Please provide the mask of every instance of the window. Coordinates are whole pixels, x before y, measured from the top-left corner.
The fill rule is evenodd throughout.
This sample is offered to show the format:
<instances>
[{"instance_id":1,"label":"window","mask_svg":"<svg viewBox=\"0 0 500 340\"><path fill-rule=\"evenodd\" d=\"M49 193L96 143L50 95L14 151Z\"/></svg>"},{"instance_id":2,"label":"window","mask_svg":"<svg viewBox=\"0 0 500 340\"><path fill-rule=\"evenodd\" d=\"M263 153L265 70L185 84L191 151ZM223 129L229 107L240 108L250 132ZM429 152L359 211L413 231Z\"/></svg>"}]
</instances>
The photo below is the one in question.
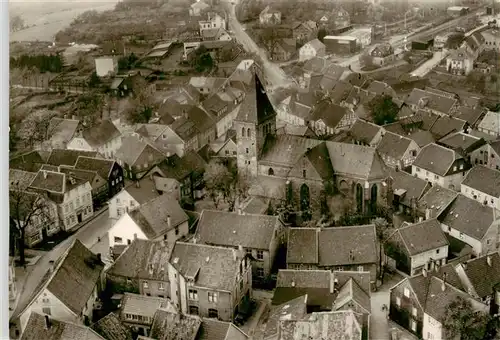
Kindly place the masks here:
<instances>
[{"instance_id":1,"label":"window","mask_svg":"<svg viewBox=\"0 0 500 340\"><path fill-rule=\"evenodd\" d=\"M262 268L258 268L256 269L257 275L257 277L261 278L264 277L264 269Z\"/></svg>"},{"instance_id":2,"label":"window","mask_svg":"<svg viewBox=\"0 0 500 340\"><path fill-rule=\"evenodd\" d=\"M209 309L208 310L208 317L211 318L218 318L218 311L215 309L211 309L213 308Z\"/></svg>"},{"instance_id":3,"label":"window","mask_svg":"<svg viewBox=\"0 0 500 340\"><path fill-rule=\"evenodd\" d=\"M49 315L51 315L51 308L49 307L43 307L42 310L43 313Z\"/></svg>"},{"instance_id":4,"label":"window","mask_svg":"<svg viewBox=\"0 0 500 340\"><path fill-rule=\"evenodd\" d=\"M401 298L400 297L396 297L396 304L399 308L401 305Z\"/></svg>"},{"instance_id":5,"label":"window","mask_svg":"<svg viewBox=\"0 0 500 340\"><path fill-rule=\"evenodd\" d=\"M76 205L77 207L80 206L80 199L78 196L76 199Z\"/></svg>"},{"instance_id":6,"label":"window","mask_svg":"<svg viewBox=\"0 0 500 340\"><path fill-rule=\"evenodd\" d=\"M189 306L189 314L198 315L199 313L199 308L196 306Z\"/></svg>"},{"instance_id":7,"label":"window","mask_svg":"<svg viewBox=\"0 0 500 340\"><path fill-rule=\"evenodd\" d=\"M264 254L262 250L258 250L257 253L257 259L262 260L263 260L264 256Z\"/></svg>"},{"instance_id":8,"label":"window","mask_svg":"<svg viewBox=\"0 0 500 340\"><path fill-rule=\"evenodd\" d=\"M225 150L225 155L229 155L229 150Z\"/></svg>"},{"instance_id":9,"label":"window","mask_svg":"<svg viewBox=\"0 0 500 340\"><path fill-rule=\"evenodd\" d=\"M457 166L454 166L453 169L454 172L458 171L457 170Z\"/></svg>"},{"instance_id":10,"label":"window","mask_svg":"<svg viewBox=\"0 0 500 340\"><path fill-rule=\"evenodd\" d=\"M122 243L122 238L120 237L115 236L114 238L114 242L117 243Z\"/></svg>"},{"instance_id":11,"label":"window","mask_svg":"<svg viewBox=\"0 0 500 340\"><path fill-rule=\"evenodd\" d=\"M434 175L435 180L438 180L439 178L439 176L438 175Z\"/></svg>"},{"instance_id":12,"label":"window","mask_svg":"<svg viewBox=\"0 0 500 340\"><path fill-rule=\"evenodd\" d=\"M42 301L44 303L49 303L50 302L48 298L43 298Z\"/></svg>"},{"instance_id":13,"label":"window","mask_svg":"<svg viewBox=\"0 0 500 340\"><path fill-rule=\"evenodd\" d=\"M409 298L410 296L410 292L408 288L404 288L404 296Z\"/></svg>"},{"instance_id":14,"label":"window","mask_svg":"<svg viewBox=\"0 0 500 340\"><path fill-rule=\"evenodd\" d=\"M463 170L464 166L463 164L460 164L459 169L462 170Z\"/></svg>"},{"instance_id":15,"label":"window","mask_svg":"<svg viewBox=\"0 0 500 340\"><path fill-rule=\"evenodd\" d=\"M245 137L245 130L243 127L241 131L241 136L244 137Z\"/></svg>"},{"instance_id":16,"label":"window","mask_svg":"<svg viewBox=\"0 0 500 340\"><path fill-rule=\"evenodd\" d=\"M164 287L164 283L163 282L159 282L158 287L159 290L164 290L165 288Z\"/></svg>"},{"instance_id":17,"label":"window","mask_svg":"<svg viewBox=\"0 0 500 340\"><path fill-rule=\"evenodd\" d=\"M177 226L175 229L175 235L178 235L179 233L179 229Z\"/></svg>"},{"instance_id":18,"label":"window","mask_svg":"<svg viewBox=\"0 0 500 340\"><path fill-rule=\"evenodd\" d=\"M416 321L412 320L411 321L410 323L411 329L414 333L415 331L416 333L417 326Z\"/></svg>"},{"instance_id":19,"label":"window","mask_svg":"<svg viewBox=\"0 0 500 340\"><path fill-rule=\"evenodd\" d=\"M364 271L364 270L363 266L358 266L358 272L360 272Z\"/></svg>"},{"instance_id":20,"label":"window","mask_svg":"<svg viewBox=\"0 0 500 340\"><path fill-rule=\"evenodd\" d=\"M436 254L439 254L440 253L440 249L436 249Z\"/></svg>"},{"instance_id":21,"label":"window","mask_svg":"<svg viewBox=\"0 0 500 340\"><path fill-rule=\"evenodd\" d=\"M249 148L246 148L246 152L248 155L249 152Z\"/></svg>"},{"instance_id":22,"label":"window","mask_svg":"<svg viewBox=\"0 0 500 340\"><path fill-rule=\"evenodd\" d=\"M305 178L306 178L307 173L306 170L303 170L302 174L304 179Z\"/></svg>"},{"instance_id":23,"label":"window","mask_svg":"<svg viewBox=\"0 0 500 340\"><path fill-rule=\"evenodd\" d=\"M208 298L209 302L216 303L217 301L217 292L208 292Z\"/></svg>"},{"instance_id":24,"label":"window","mask_svg":"<svg viewBox=\"0 0 500 340\"><path fill-rule=\"evenodd\" d=\"M416 172L420 172L420 168L416 167L415 170L416 168Z\"/></svg>"},{"instance_id":25,"label":"window","mask_svg":"<svg viewBox=\"0 0 500 340\"><path fill-rule=\"evenodd\" d=\"M189 299L195 301L199 300L198 299L198 295L197 290L190 289L189 292Z\"/></svg>"},{"instance_id":26,"label":"window","mask_svg":"<svg viewBox=\"0 0 500 340\"><path fill-rule=\"evenodd\" d=\"M417 309L414 307L412 307L412 315L415 317L417 317Z\"/></svg>"},{"instance_id":27,"label":"window","mask_svg":"<svg viewBox=\"0 0 500 340\"><path fill-rule=\"evenodd\" d=\"M120 202L120 198L116 198L116 203L119 204Z\"/></svg>"},{"instance_id":28,"label":"window","mask_svg":"<svg viewBox=\"0 0 500 340\"><path fill-rule=\"evenodd\" d=\"M462 233L460 233L460 238L464 238L464 234Z\"/></svg>"}]
</instances>

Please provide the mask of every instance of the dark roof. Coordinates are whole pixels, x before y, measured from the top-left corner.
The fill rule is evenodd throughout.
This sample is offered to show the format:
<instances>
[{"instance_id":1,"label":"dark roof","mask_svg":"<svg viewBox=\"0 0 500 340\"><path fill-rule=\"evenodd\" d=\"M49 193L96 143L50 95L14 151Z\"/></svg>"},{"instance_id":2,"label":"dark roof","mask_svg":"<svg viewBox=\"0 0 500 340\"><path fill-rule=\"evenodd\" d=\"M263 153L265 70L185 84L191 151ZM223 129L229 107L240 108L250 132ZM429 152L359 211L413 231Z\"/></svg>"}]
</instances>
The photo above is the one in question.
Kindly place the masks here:
<instances>
[{"instance_id":1,"label":"dark roof","mask_svg":"<svg viewBox=\"0 0 500 340\"><path fill-rule=\"evenodd\" d=\"M160 241L152 241L139 239L135 239L120 255L109 269L108 274L113 275L130 278L135 278L159 281L168 281L168 263L172 249L167 244Z\"/></svg>"},{"instance_id":2,"label":"dark roof","mask_svg":"<svg viewBox=\"0 0 500 340\"><path fill-rule=\"evenodd\" d=\"M97 172L103 179L108 180L108 179L115 164L114 160L105 159L93 157L79 156L75 164L75 169L78 169Z\"/></svg>"},{"instance_id":3,"label":"dark roof","mask_svg":"<svg viewBox=\"0 0 500 340\"><path fill-rule=\"evenodd\" d=\"M194 284L199 287L204 287L219 290L231 291L234 287L239 270L240 261L235 261L233 252L238 250L221 247L190 243L176 242L171 257L170 261L172 265L179 273L185 277L190 276L196 277Z\"/></svg>"},{"instance_id":4,"label":"dark roof","mask_svg":"<svg viewBox=\"0 0 500 340\"><path fill-rule=\"evenodd\" d=\"M121 322L118 316L114 313L110 313L104 317L94 324L92 325L92 329L102 336L104 338L108 340L133 340L132 334L130 328L123 324Z\"/></svg>"},{"instance_id":5,"label":"dark roof","mask_svg":"<svg viewBox=\"0 0 500 340\"><path fill-rule=\"evenodd\" d=\"M152 200L160 196L159 192L156 188L155 182L148 176L146 176L136 182L126 181L124 190L134 198L139 204L143 204Z\"/></svg>"},{"instance_id":6,"label":"dark roof","mask_svg":"<svg viewBox=\"0 0 500 340\"><path fill-rule=\"evenodd\" d=\"M188 117L194 124L198 131L202 132L202 133L213 127L216 122L214 117L204 110L197 106L192 106L187 112Z\"/></svg>"},{"instance_id":7,"label":"dark roof","mask_svg":"<svg viewBox=\"0 0 500 340\"><path fill-rule=\"evenodd\" d=\"M294 241L293 246L288 245L287 254L287 262L293 263L288 260L289 257L300 263L303 258L307 261L313 261L316 255L318 266L338 266L352 264L360 264L375 263L377 258L375 225L366 225L364 226L340 227L321 229L316 229L319 234L316 241L311 235L310 228L295 228L293 236ZM302 239L300 234L309 236ZM296 255L298 252L307 252L300 255ZM317 242L317 247L313 247L315 242ZM330 249L337 249L334 253Z\"/></svg>"},{"instance_id":8,"label":"dark roof","mask_svg":"<svg viewBox=\"0 0 500 340\"><path fill-rule=\"evenodd\" d=\"M133 314L142 315L153 319L155 314L158 309L161 309L174 312L176 309L172 304L169 299L156 296L151 296L125 292L121 301L120 314L122 318L128 313Z\"/></svg>"},{"instance_id":9,"label":"dark roof","mask_svg":"<svg viewBox=\"0 0 500 340\"><path fill-rule=\"evenodd\" d=\"M482 240L488 230L492 224L495 218L495 213L494 208L489 207L482 204L459 193L457 197L447 209L439 218L443 224L477 240Z\"/></svg>"},{"instance_id":10,"label":"dark roof","mask_svg":"<svg viewBox=\"0 0 500 340\"><path fill-rule=\"evenodd\" d=\"M207 318L203 318L199 332L196 340L245 340L249 337L244 333L232 323Z\"/></svg>"},{"instance_id":11,"label":"dark roof","mask_svg":"<svg viewBox=\"0 0 500 340\"><path fill-rule=\"evenodd\" d=\"M479 107L477 108L473 108L466 106L461 105L458 109L458 112L453 115L455 117L466 121L471 126L475 126L475 125L479 120L479 119L484 112L484 109Z\"/></svg>"},{"instance_id":12,"label":"dark roof","mask_svg":"<svg viewBox=\"0 0 500 340\"><path fill-rule=\"evenodd\" d=\"M500 283L500 254L496 252L491 254L470 260L461 265L466 275L468 280L478 295L481 299L494 295L494 287ZM488 256L491 264L488 264Z\"/></svg>"},{"instance_id":13,"label":"dark roof","mask_svg":"<svg viewBox=\"0 0 500 340\"><path fill-rule=\"evenodd\" d=\"M32 172L37 172L40 168L45 162L38 151L32 151L9 159L9 168L22 170Z\"/></svg>"},{"instance_id":14,"label":"dark roof","mask_svg":"<svg viewBox=\"0 0 500 340\"><path fill-rule=\"evenodd\" d=\"M49 316L50 320L50 328L47 329L46 324L45 316L32 311L30 315L24 330L20 339L23 340L85 340L115 340L113 339L102 337L98 334L88 327L54 319Z\"/></svg>"},{"instance_id":15,"label":"dark roof","mask_svg":"<svg viewBox=\"0 0 500 340\"><path fill-rule=\"evenodd\" d=\"M79 156L96 157L99 153L92 151L82 151L78 150L60 149L53 149L47 161L47 164L58 166L61 165L67 165L74 166Z\"/></svg>"},{"instance_id":16,"label":"dark roof","mask_svg":"<svg viewBox=\"0 0 500 340\"><path fill-rule=\"evenodd\" d=\"M292 320L298 320L302 319L306 316L307 310L307 295L303 295L291 300L286 302L271 309L264 333L264 338L266 339L269 337L277 335L278 333L279 322L281 318L286 318Z\"/></svg>"},{"instance_id":17,"label":"dark roof","mask_svg":"<svg viewBox=\"0 0 500 340\"><path fill-rule=\"evenodd\" d=\"M399 190L404 190L404 194L400 194L400 202L408 206L412 206L412 203L416 204L419 199L423 196L425 192L430 186L428 182L403 171L397 171L393 170L389 172L393 180L392 187L394 191Z\"/></svg>"},{"instance_id":18,"label":"dark roof","mask_svg":"<svg viewBox=\"0 0 500 340\"><path fill-rule=\"evenodd\" d=\"M328 127L332 128L336 128L342 119L349 113L348 109L339 105L331 103L328 99L317 104L314 109L312 115L312 119L317 121L321 119L325 124Z\"/></svg>"},{"instance_id":19,"label":"dark roof","mask_svg":"<svg viewBox=\"0 0 500 340\"><path fill-rule=\"evenodd\" d=\"M198 317L190 315L185 315L178 313L174 313L159 309L155 313L151 328L150 337L154 339L163 340L194 340L198 332L201 325L201 319Z\"/></svg>"},{"instance_id":20,"label":"dark roof","mask_svg":"<svg viewBox=\"0 0 500 340\"><path fill-rule=\"evenodd\" d=\"M274 216L251 214L241 214L229 212L205 210L202 213L198 224L196 237L199 242L208 244L235 247L241 246L247 248L269 250L273 239L276 235L280 223L278 217Z\"/></svg>"},{"instance_id":21,"label":"dark roof","mask_svg":"<svg viewBox=\"0 0 500 340\"><path fill-rule=\"evenodd\" d=\"M349 131L351 135L355 140L364 142L370 144L379 132L380 132L381 128L380 126L374 124L358 118Z\"/></svg>"},{"instance_id":22,"label":"dark roof","mask_svg":"<svg viewBox=\"0 0 500 340\"><path fill-rule=\"evenodd\" d=\"M466 150L478 143L481 139L477 137L467 134L461 131L454 133L450 134L440 139L438 142L440 144L451 149L459 149Z\"/></svg>"},{"instance_id":23,"label":"dark roof","mask_svg":"<svg viewBox=\"0 0 500 340\"><path fill-rule=\"evenodd\" d=\"M451 117L446 116L444 117L439 117L433 125L430 131L437 139L441 138L453 132L463 131L467 123L466 121L459 119Z\"/></svg>"},{"instance_id":24,"label":"dark roof","mask_svg":"<svg viewBox=\"0 0 500 340\"><path fill-rule=\"evenodd\" d=\"M318 252L310 250L318 248L318 230L314 228L307 229L299 228L289 228L288 230L287 263L291 263L318 264Z\"/></svg>"},{"instance_id":25,"label":"dark roof","mask_svg":"<svg viewBox=\"0 0 500 340\"><path fill-rule=\"evenodd\" d=\"M498 198L500 197L500 171L481 165L476 165L469 171L462 184L480 192Z\"/></svg>"},{"instance_id":26,"label":"dark roof","mask_svg":"<svg viewBox=\"0 0 500 340\"><path fill-rule=\"evenodd\" d=\"M428 131L417 129L417 130L413 132L409 135L407 137L415 141L420 148L422 148L427 145L435 142L435 139L433 135Z\"/></svg>"},{"instance_id":27,"label":"dark roof","mask_svg":"<svg viewBox=\"0 0 500 340\"><path fill-rule=\"evenodd\" d=\"M371 303L370 296L357 284L355 280L351 278L348 282L342 285L334 302L333 310L342 310L345 306L345 305L351 301L354 301L365 310L365 313L371 313Z\"/></svg>"},{"instance_id":28,"label":"dark roof","mask_svg":"<svg viewBox=\"0 0 500 340\"><path fill-rule=\"evenodd\" d=\"M459 194L455 191L438 186L432 186L418 201L418 208L421 213L424 213L429 208L430 216L432 218L438 218L441 214L454 200L457 196Z\"/></svg>"},{"instance_id":29,"label":"dark roof","mask_svg":"<svg viewBox=\"0 0 500 340\"><path fill-rule=\"evenodd\" d=\"M161 195L143 204L139 208L129 212L130 218L136 222L148 239L154 239L185 222L188 221L188 217L177 201L169 195ZM167 222L170 216L170 226Z\"/></svg>"},{"instance_id":30,"label":"dark roof","mask_svg":"<svg viewBox=\"0 0 500 340\"><path fill-rule=\"evenodd\" d=\"M386 132L380 141L376 148L379 154L398 160L402 160L406 152L409 148L411 144L412 140L408 138L390 132Z\"/></svg>"},{"instance_id":31,"label":"dark roof","mask_svg":"<svg viewBox=\"0 0 500 340\"><path fill-rule=\"evenodd\" d=\"M453 150L444 147L434 143L433 143L423 147L415 160L413 164L415 166L431 172L431 173L436 174L441 176L445 176L448 172L455 160L461 158L459 154Z\"/></svg>"},{"instance_id":32,"label":"dark roof","mask_svg":"<svg viewBox=\"0 0 500 340\"><path fill-rule=\"evenodd\" d=\"M272 305L280 305L288 302L296 298L301 297L307 294L307 306L320 306L324 310L331 310L336 294L330 292L330 288L321 288L299 287L275 287L272 301Z\"/></svg>"},{"instance_id":33,"label":"dark roof","mask_svg":"<svg viewBox=\"0 0 500 340\"><path fill-rule=\"evenodd\" d=\"M275 115L274 109L261 82L258 75L254 73L253 76L254 87L250 86L243 101L240 105L239 111L236 120L244 122L260 123L268 119L270 116Z\"/></svg>"},{"instance_id":34,"label":"dark roof","mask_svg":"<svg viewBox=\"0 0 500 340\"><path fill-rule=\"evenodd\" d=\"M418 223L401 228L396 231L400 236L407 251L410 256L413 256L421 253L448 245L448 242L441 228L441 225L437 219L431 219Z\"/></svg>"},{"instance_id":35,"label":"dark roof","mask_svg":"<svg viewBox=\"0 0 500 340\"><path fill-rule=\"evenodd\" d=\"M136 166L138 159L140 159L143 154L148 156L148 163L152 165L160 161L165 158L164 154L154 146L143 139L133 135L131 135L122 139L122 144L115 154L114 158L121 161L126 164L130 166Z\"/></svg>"},{"instance_id":36,"label":"dark roof","mask_svg":"<svg viewBox=\"0 0 500 340\"><path fill-rule=\"evenodd\" d=\"M285 287L308 288L315 288L330 289L331 283L331 272L328 270L301 270L279 269L277 277L276 287Z\"/></svg>"},{"instance_id":37,"label":"dark roof","mask_svg":"<svg viewBox=\"0 0 500 340\"><path fill-rule=\"evenodd\" d=\"M91 127L83 131L82 132L82 137L93 147L98 147L102 146L106 143L120 136L121 134L114 124L109 120L104 120L99 124Z\"/></svg>"},{"instance_id":38,"label":"dark roof","mask_svg":"<svg viewBox=\"0 0 500 340\"><path fill-rule=\"evenodd\" d=\"M29 186L35 178L37 174L36 172L31 172L20 170L14 169L10 169L9 172L9 186L11 190L24 190L29 187Z\"/></svg>"},{"instance_id":39,"label":"dark roof","mask_svg":"<svg viewBox=\"0 0 500 340\"><path fill-rule=\"evenodd\" d=\"M66 190L66 179L65 174L57 172L42 170L40 170L36 175L29 186L30 188L44 190L56 193L64 193Z\"/></svg>"},{"instance_id":40,"label":"dark roof","mask_svg":"<svg viewBox=\"0 0 500 340\"><path fill-rule=\"evenodd\" d=\"M81 314L100 279L100 276L104 266L100 259L95 255L78 240L75 240L61 261L49 282L47 288L52 294L77 315Z\"/></svg>"},{"instance_id":41,"label":"dark roof","mask_svg":"<svg viewBox=\"0 0 500 340\"><path fill-rule=\"evenodd\" d=\"M457 103L457 99L452 97L439 94L434 91L430 91L422 90L418 88L414 88L410 95L406 98L405 103L415 105L418 107L423 108L428 107L428 108L445 114L449 114L453 106Z\"/></svg>"},{"instance_id":42,"label":"dark roof","mask_svg":"<svg viewBox=\"0 0 500 340\"><path fill-rule=\"evenodd\" d=\"M157 165L167 178L172 178L181 181L194 172L202 172L206 166L206 162L204 160L199 154L192 150L188 150L182 158L176 155L173 155L166 160L161 163Z\"/></svg>"}]
</instances>

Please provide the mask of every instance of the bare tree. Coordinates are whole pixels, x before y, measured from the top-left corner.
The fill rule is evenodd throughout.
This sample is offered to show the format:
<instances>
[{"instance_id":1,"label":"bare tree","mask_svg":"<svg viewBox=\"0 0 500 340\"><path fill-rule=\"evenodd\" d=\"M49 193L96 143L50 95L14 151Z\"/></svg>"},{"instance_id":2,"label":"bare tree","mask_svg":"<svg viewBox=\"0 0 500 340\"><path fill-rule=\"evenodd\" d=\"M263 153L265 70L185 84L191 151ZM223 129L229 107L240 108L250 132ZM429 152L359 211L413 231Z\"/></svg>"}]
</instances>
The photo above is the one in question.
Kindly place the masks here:
<instances>
[{"instance_id":1,"label":"bare tree","mask_svg":"<svg viewBox=\"0 0 500 340\"><path fill-rule=\"evenodd\" d=\"M141 77L137 77L134 81L133 90L134 94L131 103L131 108L128 113L128 120L132 123L148 123L152 115L155 107L154 100L153 96L149 89L148 83L145 79Z\"/></svg>"},{"instance_id":2,"label":"bare tree","mask_svg":"<svg viewBox=\"0 0 500 340\"><path fill-rule=\"evenodd\" d=\"M37 226L45 226L53 222L56 217L55 212L48 203L48 198L41 194L32 192L26 192L20 185L16 185L10 189L9 194L10 219L11 231L15 233L21 266L25 264L25 252L26 232L31 228Z\"/></svg>"},{"instance_id":3,"label":"bare tree","mask_svg":"<svg viewBox=\"0 0 500 340\"><path fill-rule=\"evenodd\" d=\"M42 143L50 138L56 127L52 122L52 118L56 117L56 113L48 111L43 114L31 114L22 122L21 127L19 133L19 138L24 141L27 146L32 147L38 143Z\"/></svg>"},{"instance_id":4,"label":"bare tree","mask_svg":"<svg viewBox=\"0 0 500 340\"><path fill-rule=\"evenodd\" d=\"M274 58L275 51L274 53L275 48L280 41L280 40L284 38L284 35L277 26L265 26L260 32L260 39L261 43L265 46L269 53L271 58Z\"/></svg>"}]
</instances>

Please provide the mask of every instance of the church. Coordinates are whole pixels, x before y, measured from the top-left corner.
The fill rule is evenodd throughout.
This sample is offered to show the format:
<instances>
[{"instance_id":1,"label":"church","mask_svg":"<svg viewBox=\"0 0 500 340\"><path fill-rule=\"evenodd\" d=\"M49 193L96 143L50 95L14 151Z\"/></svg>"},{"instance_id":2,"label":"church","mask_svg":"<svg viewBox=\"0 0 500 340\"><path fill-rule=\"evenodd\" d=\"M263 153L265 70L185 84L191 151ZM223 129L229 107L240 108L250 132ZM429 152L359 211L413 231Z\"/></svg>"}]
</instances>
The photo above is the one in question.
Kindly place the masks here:
<instances>
[{"instance_id":1,"label":"church","mask_svg":"<svg viewBox=\"0 0 500 340\"><path fill-rule=\"evenodd\" d=\"M314 216L320 211L321 199L326 191L327 195L340 197L350 205L352 210L360 214L374 212L377 207L386 206L392 202L392 181L388 174L388 170L380 156L372 147L334 142L298 136L276 134L277 116L254 65L253 80L255 85L248 91L233 125L236 132L238 172L252 179L257 186L252 195L281 200L288 200L300 211L312 211Z\"/></svg>"}]
</instances>

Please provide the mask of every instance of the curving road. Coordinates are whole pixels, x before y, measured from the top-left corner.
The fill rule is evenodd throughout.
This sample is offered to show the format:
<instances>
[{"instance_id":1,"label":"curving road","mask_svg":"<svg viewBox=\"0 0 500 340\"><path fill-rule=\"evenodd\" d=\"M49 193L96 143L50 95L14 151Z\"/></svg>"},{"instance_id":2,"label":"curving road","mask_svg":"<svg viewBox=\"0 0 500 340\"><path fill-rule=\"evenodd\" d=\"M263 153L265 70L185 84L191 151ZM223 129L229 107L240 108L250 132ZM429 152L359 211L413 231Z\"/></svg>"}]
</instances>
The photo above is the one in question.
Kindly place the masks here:
<instances>
[{"instance_id":1,"label":"curving road","mask_svg":"<svg viewBox=\"0 0 500 340\"><path fill-rule=\"evenodd\" d=\"M266 78L267 84L266 88L271 91L278 88L295 86L293 80L280 68L279 64L275 64L269 61L266 52L257 45L250 36L246 33L244 28L238 20L237 21L235 10L236 2L225 2L227 8L229 29L232 31L235 37L243 46L246 51L250 53L254 53L260 57L262 61L264 71Z\"/></svg>"}]
</instances>

